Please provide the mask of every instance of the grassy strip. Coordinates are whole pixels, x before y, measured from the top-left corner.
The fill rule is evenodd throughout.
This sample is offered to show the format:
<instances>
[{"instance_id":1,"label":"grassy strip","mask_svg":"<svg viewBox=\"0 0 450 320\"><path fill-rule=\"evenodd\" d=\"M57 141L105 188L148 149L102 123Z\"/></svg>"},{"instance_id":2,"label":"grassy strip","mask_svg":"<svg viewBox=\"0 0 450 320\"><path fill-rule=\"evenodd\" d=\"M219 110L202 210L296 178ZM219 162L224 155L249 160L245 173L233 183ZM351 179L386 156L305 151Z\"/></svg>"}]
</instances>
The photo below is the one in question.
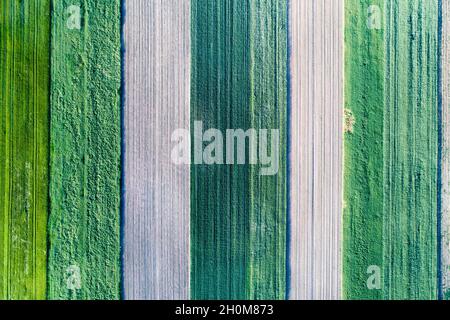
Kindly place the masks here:
<instances>
[{"instance_id":1,"label":"grassy strip","mask_svg":"<svg viewBox=\"0 0 450 320\"><path fill-rule=\"evenodd\" d=\"M407 2L402 0L392 0L387 3L387 21L386 25L387 61L385 121L385 195L383 240L384 256L384 299L437 299L437 171L438 123L438 1L411 0Z\"/></svg>"},{"instance_id":2,"label":"grassy strip","mask_svg":"<svg viewBox=\"0 0 450 320\"><path fill-rule=\"evenodd\" d=\"M347 124L354 122L353 131L346 134L345 162L344 263L344 292L346 297L352 299L437 299L437 226L438 100L438 1L411 1L393 0L376 3L353 1L346 1L346 92ZM370 29L367 19L375 19L374 10L368 11L369 5L379 5L382 20L381 29Z\"/></svg>"},{"instance_id":3,"label":"grassy strip","mask_svg":"<svg viewBox=\"0 0 450 320\"><path fill-rule=\"evenodd\" d=\"M192 129L195 121L203 121L204 129L217 128L225 134L227 129L280 129L280 169L278 175L267 177L259 176L259 166L248 165L248 151L246 165L194 165L191 170L191 296L195 299L237 299L256 298L279 299L285 297L286 169L286 111L287 107L286 88L287 41L286 14L286 0L268 1L235 0L231 1L209 0L192 0L191 5L192 37L192 70L191 111Z\"/></svg>"},{"instance_id":4,"label":"grassy strip","mask_svg":"<svg viewBox=\"0 0 450 320\"><path fill-rule=\"evenodd\" d=\"M383 200L383 156L384 64L384 33L382 29L369 29L367 25L367 11L370 5L376 5L383 11L384 1L380 0L346 0L345 5L345 94L346 124L347 128L352 124L353 130L347 129L345 138L344 187L344 222L343 265L343 296L348 299L379 299L382 295L381 290L368 290L367 281L369 276L367 272L372 265L382 268L383 262L382 252Z\"/></svg>"},{"instance_id":5,"label":"grassy strip","mask_svg":"<svg viewBox=\"0 0 450 320\"><path fill-rule=\"evenodd\" d=\"M117 299L120 295L120 141L120 0L53 0L51 99L52 103L51 138L51 179L50 183L51 211L49 226L50 240L48 275L48 298L53 299Z\"/></svg>"},{"instance_id":6,"label":"grassy strip","mask_svg":"<svg viewBox=\"0 0 450 320\"><path fill-rule=\"evenodd\" d=\"M32 1L4 0L0 6L0 165L0 299L44 299L46 284L46 236L48 185L48 124L49 96L49 50L50 0Z\"/></svg>"}]
</instances>

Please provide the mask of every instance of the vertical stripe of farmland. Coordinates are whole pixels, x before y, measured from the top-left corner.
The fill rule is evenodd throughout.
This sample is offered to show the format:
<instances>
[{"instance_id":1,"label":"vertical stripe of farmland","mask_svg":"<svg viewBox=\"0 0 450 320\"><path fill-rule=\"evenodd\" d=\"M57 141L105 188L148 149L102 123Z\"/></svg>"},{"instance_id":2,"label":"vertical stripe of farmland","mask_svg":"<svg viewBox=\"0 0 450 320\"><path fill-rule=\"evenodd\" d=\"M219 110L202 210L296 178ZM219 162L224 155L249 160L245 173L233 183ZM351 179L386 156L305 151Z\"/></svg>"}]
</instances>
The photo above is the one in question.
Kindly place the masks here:
<instances>
[{"instance_id":1,"label":"vertical stripe of farmland","mask_svg":"<svg viewBox=\"0 0 450 320\"><path fill-rule=\"evenodd\" d=\"M17 300L30 299L44 299L46 287L46 236L48 188L48 140L49 76L50 0L34 1L3 0L0 5L0 191L0 300L11 299Z\"/></svg>"},{"instance_id":2,"label":"vertical stripe of farmland","mask_svg":"<svg viewBox=\"0 0 450 320\"><path fill-rule=\"evenodd\" d=\"M441 28L440 32L441 42L441 67L440 71L441 77L441 98L442 126L441 145L442 143L441 160L441 224L441 246L440 244L441 258L440 274L441 280L441 297L445 299L450 299L450 2L446 0L440 1L441 7Z\"/></svg>"},{"instance_id":3,"label":"vertical stripe of farmland","mask_svg":"<svg viewBox=\"0 0 450 320\"><path fill-rule=\"evenodd\" d=\"M197 121L203 121L204 130L215 127L225 133L227 129L280 129L279 173L273 176L259 176L260 166L248 165L248 151L246 165L192 165L191 173L191 294L194 299L245 299L252 298L281 299L285 298L286 253L286 166L287 60L287 11L286 0L267 1L239 0L228 1L214 0L193 0L191 4L192 44L191 126Z\"/></svg>"},{"instance_id":4,"label":"vertical stripe of farmland","mask_svg":"<svg viewBox=\"0 0 450 320\"><path fill-rule=\"evenodd\" d=\"M384 0L345 0L345 125L347 129L345 134L344 163L344 209L343 262L343 296L348 299L381 299L382 291L368 287L369 272L382 272L383 262L383 227L383 156L384 72L384 28L377 28L377 18L383 24L382 11L384 7ZM373 23L369 29L368 18Z\"/></svg>"},{"instance_id":5,"label":"vertical stripe of farmland","mask_svg":"<svg viewBox=\"0 0 450 320\"><path fill-rule=\"evenodd\" d=\"M172 135L177 129L190 129L190 0L126 0L125 5L126 16L124 30L125 52L125 89L126 95L124 107L125 165L124 180L124 299L189 299L190 254L189 247L190 231L190 168L186 165L176 165L170 160L173 146Z\"/></svg>"},{"instance_id":6,"label":"vertical stripe of farmland","mask_svg":"<svg viewBox=\"0 0 450 320\"><path fill-rule=\"evenodd\" d=\"M51 112L51 176L50 185L51 207L49 226L48 299L118 299L120 295L120 154L121 149L120 126L120 76L121 72L120 31L120 0L53 0L52 35Z\"/></svg>"},{"instance_id":7,"label":"vertical stripe of farmland","mask_svg":"<svg viewBox=\"0 0 450 320\"><path fill-rule=\"evenodd\" d=\"M250 5L251 20L250 24L251 78L250 110L251 114L251 128L260 129L278 129L280 136L277 159L279 165L278 170L274 175L262 176L261 171L266 165L261 163L257 166L250 166L250 240L249 299L284 299L286 295L286 247L287 205L287 92L288 88L287 79L287 41L288 35L287 8L287 0L251 0ZM266 153L265 149L258 149L258 155L261 162L262 153ZM275 149L267 150L267 154L275 153ZM271 137L268 137L269 147L271 144Z\"/></svg>"},{"instance_id":8,"label":"vertical stripe of farmland","mask_svg":"<svg viewBox=\"0 0 450 320\"><path fill-rule=\"evenodd\" d=\"M341 267L342 200L343 116L343 43L344 29L343 18L344 0L292 0L290 4L289 16L290 26L290 96L291 106L290 195L290 270L289 299L340 299L342 276Z\"/></svg>"},{"instance_id":9,"label":"vertical stripe of farmland","mask_svg":"<svg viewBox=\"0 0 450 320\"><path fill-rule=\"evenodd\" d=\"M250 195L248 166L208 165L192 165L191 170L191 298L196 299L236 299L248 297L249 244L250 238L249 201ZM203 121L204 128L216 128L222 131L233 127L245 129L251 127L250 108L250 52L248 46L250 29L249 14L250 5L248 0L225 1L217 0L191 0L191 49L192 53L191 82L191 125L196 121Z\"/></svg>"},{"instance_id":10,"label":"vertical stripe of farmland","mask_svg":"<svg viewBox=\"0 0 450 320\"><path fill-rule=\"evenodd\" d=\"M354 133L347 133L346 144L345 194L346 208L344 218L344 292L347 298L424 299L436 299L438 278L437 249L438 217L437 213L438 185L437 175L438 157L438 56L438 1L403 1L391 0L369 9L369 3L364 4L357 13L354 9L358 4L347 1L346 22L346 105L347 123L354 123ZM380 29L372 28L377 11L385 22ZM367 135L357 146L353 144L355 138L363 134ZM375 33L384 34L377 43L371 36ZM376 74L376 83L371 83L367 77ZM382 73L385 80L380 81ZM353 28L359 24L360 28ZM373 105L374 109L367 109Z\"/></svg>"},{"instance_id":11,"label":"vertical stripe of farmland","mask_svg":"<svg viewBox=\"0 0 450 320\"><path fill-rule=\"evenodd\" d=\"M383 236L384 282L383 291L385 299L437 299L437 204L438 122L438 1L413 0L409 1L393 0L386 2L386 93L384 121L384 203Z\"/></svg>"}]
</instances>

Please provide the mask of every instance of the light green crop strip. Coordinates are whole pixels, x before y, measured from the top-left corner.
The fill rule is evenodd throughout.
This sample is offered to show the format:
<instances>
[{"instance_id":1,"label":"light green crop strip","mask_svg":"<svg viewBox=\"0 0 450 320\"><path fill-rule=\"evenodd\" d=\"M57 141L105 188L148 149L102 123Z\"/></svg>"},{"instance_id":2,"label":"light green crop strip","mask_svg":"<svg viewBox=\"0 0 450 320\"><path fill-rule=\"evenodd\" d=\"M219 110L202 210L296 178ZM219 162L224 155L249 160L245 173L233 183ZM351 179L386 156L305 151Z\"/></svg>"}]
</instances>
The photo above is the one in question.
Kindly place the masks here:
<instances>
[{"instance_id":1,"label":"light green crop strip","mask_svg":"<svg viewBox=\"0 0 450 320\"><path fill-rule=\"evenodd\" d=\"M16 0L3 0L0 5L0 225L0 299L44 299L46 284L46 254L47 248L46 237L48 186L48 136L49 80L50 1Z\"/></svg>"},{"instance_id":2,"label":"light green crop strip","mask_svg":"<svg viewBox=\"0 0 450 320\"><path fill-rule=\"evenodd\" d=\"M250 171L251 192L250 213L250 270L249 299L286 299L286 291L287 213L287 91L288 87L287 78L287 0L253 0L250 7L251 13L250 43L251 57L251 118L252 128L266 129L271 133L268 137L268 155L276 155L278 164L268 176L261 173L267 170L268 165L261 163L264 149L258 151L260 162L258 166L251 166ZM269 150L273 145L271 140L273 136L272 129L279 130L279 139L277 152L273 149Z\"/></svg>"},{"instance_id":3,"label":"light green crop strip","mask_svg":"<svg viewBox=\"0 0 450 320\"><path fill-rule=\"evenodd\" d=\"M378 299L382 297L382 290L373 290L368 287L369 272L373 272L373 267L380 275L383 266L382 247L383 205L383 139L384 87L384 39L383 20L384 0L373 1L347 0L345 4L345 109L346 119L344 177L343 293L345 299ZM368 11L370 6L374 6L371 12L373 21L372 29L368 27Z\"/></svg>"},{"instance_id":4,"label":"light green crop strip","mask_svg":"<svg viewBox=\"0 0 450 320\"><path fill-rule=\"evenodd\" d=\"M349 299L436 299L438 290L437 242L438 232L437 192L438 188L437 170L438 160L438 72L439 61L438 28L439 9L438 1L415 0L411 1L394 0L370 2L347 0L346 5L346 79L345 100L347 132L345 146L345 200L344 223L344 296Z\"/></svg>"},{"instance_id":5,"label":"light green crop strip","mask_svg":"<svg viewBox=\"0 0 450 320\"><path fill-rule=\"evenodd\" d=\"M383 290L385 299L437 299L437 263L437 189L438 137L438 69L439 62L438 45L438 0L391 0L386 3L386 68L385 140L384 148L385 152L384 193L385 200L384 213L383 247L384 257L384 283Z\"/></svg>"}]
</instances>

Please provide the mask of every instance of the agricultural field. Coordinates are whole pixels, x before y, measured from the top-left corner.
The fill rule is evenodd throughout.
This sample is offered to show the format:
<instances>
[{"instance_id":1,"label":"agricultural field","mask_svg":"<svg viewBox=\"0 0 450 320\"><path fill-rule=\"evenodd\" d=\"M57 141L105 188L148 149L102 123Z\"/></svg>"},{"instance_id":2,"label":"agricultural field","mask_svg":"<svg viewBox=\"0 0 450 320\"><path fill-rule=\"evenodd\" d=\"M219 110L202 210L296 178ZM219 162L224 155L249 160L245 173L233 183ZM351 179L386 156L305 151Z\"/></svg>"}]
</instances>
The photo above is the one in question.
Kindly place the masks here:
<instances>
[{"instance_id":1,"label":"agricultural field","mask_svg":"<svg viewBox=\"0 0 450 320\"><path fill-rule=\"evenodd\" d=\"M35 4L28 1L2 1L0 5L0 300L46 299L46 282L48 189L49 125L49 52L50 30L50 0L42 0Z\"/></svg>"},{"instance_id":2,"label":"agricultural field","mask_svg":"<svg viewBox=\"0 0 450 320\"><path fill-rule=\"evenodd\" d=\"M284 299L286 294L287 168L286 160L287 144L287 0L244 1L195 0L191 2L192 45L191 106L191 129L195 121L202 121L205 130L215 128L225 133L227 129L279 129L278 175L260 175L261 166L248 164L234 165L221 164L224 160L217 154L210 159L216 165L199 164L198 153L202 152L201 143L194 144L191 174L191 297L195 299ZM192 128L193 145L198 135ZM246 154L250 158L251 151L247 145Z\"/></svg>"},{"instance_id":3,"label":"agricultural field","mask_svg":"<svg viewBox=\"0 0 450 320\"><path fill-rule=\"evenodd\" d=\"M345 98L344 109L346 116L345 122L353 128L346 133L345 139L344 188L344 203L343 218L344 222L343 237L343 288L344 298L355 299L381 298L380 291L367 288L367 271L370 266L382 266L383 187L383 130L384 98L384 77L385 73L384 62L384 29L368 29L366 12L371 3L383 8L383 1L354 1L345 1Z\"/></svg>"},{"instance_id":4,"label":"agricultural field","mask_svg":"<svg viewBox=\"0 0 450 320\"><path fill-rule=\"evenodd\" d=\"M289 219L290 223L289 258L289 298L294 300L317 299L340 299L342 280L340 243L342 239L342 201L343 185L342 181L344 117L343 107L343 57L344 53L343 38L343 0L323 0L321 1L293 1L289 7L290 65L290 133L289 153L290 169L290 202Z\"/></svg>"},{"instance_id":5,"label":"agricultural field","mask_svg":"<svg viewBox=\"0 0 450 320\"><path fill-rule=\"evenodd\" d=\"M438 95L439 37L438 28L439 12L438 1L391 1L347 1L345 38L346 94L345 108L354 123L352 132L347 132L345 140L344 253L343 271L344 277L344 296L350 299L436 299L438 295L438 212L439 112Z\"/></svg>"},{"instance_id":6,"label":"agricultural field","mask_svg":"<svg viewBox=\"0 0 450 320\"><path fill-rule=\"evenodd\" d=\"M441 300L450 299L450 1L434 0L3 0L0 5L0 300L188 300Z\"/></svg>"},{"instance_id":7,"label":"agricultural field","mask_svg":"<svg viewBox=\"0 0 450 320\"><path fill-rule=\"evenodd\" d=\"M441 77L440 98L440 102L442 125L442 129L440 139L441 149L440 158L441 196L438 204L442 214L439 218L441 238L439 243L441 254L439 269L441 273L439 276L440 284L440 297L449 300L450 298L450 4L447 0L442 3L442 11L441 16L442 28L440 33L441 41L441 64L440 73Z\"/></svg>"},{"instance_id":8,"label":"agricultural field","mask_svg":"<svg viewBox=\"0 0 450 320\"><path fill-rule=\"evenodd\" d=\"M123 222L124 238L123 245L124 299L189 299L190 259L189 251L190 245L190 173L189 166L177 166L170 159L172 151L172 133L178 129L190 130L190 1L169 0L159 1L136 0L126 2L125 12L124 43L126 49L124 59L125 81L124 120L124 215Z\"/></svg>"},{"instance_id":9,"label":"agricultural field","mask_svg":"<svg viewBox=\"0 0 450 320\"><path fill-rule=\"evenodd\" d=\"M81 2L65 0L54 0L52 13L51 80L51 121L50 196L48 271L48 299L120 299L121 260L120 233L121 122L120 117L121 71L120 0L85 0Z\"/></svg>"}]
</instances>

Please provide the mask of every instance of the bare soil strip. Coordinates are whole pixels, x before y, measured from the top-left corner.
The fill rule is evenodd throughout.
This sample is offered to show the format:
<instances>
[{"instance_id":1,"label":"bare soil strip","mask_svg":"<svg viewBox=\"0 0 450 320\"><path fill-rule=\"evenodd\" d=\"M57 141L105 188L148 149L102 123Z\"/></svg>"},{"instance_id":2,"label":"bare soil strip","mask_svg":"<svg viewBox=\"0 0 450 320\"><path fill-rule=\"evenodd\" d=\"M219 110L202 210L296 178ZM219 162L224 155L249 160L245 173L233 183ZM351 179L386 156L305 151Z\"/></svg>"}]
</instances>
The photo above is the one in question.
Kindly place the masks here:
<instances>
[{"instance_id":1,"label":"bare soil strip","mask_svg":"<svg viewBox=\"0 0 450 320\"><path fill-rule=\"evenodd\" d=\"M442 5L442 9L441 49L441 86L442 130L441 171L441 182L442 184L441 191L441 269L442 284L441 292L443 298L450 299L450 1L441 1Z\"/></svg>"},{"instance_id":2,"label":"bare soil strip","mask_svg":"<svg viewBox=\"0 0 450 320\"><path fill-rule=\"evenodd\" d=\"M171 162L171 151L175 145L171 140L172 133L177 129L190 129L190 1L166 0L126 0L124 33L125 51L125 90L126 96L124 102L125 156L124 171L124 295L125 299L189 299L190 249L190 171L189 166L178 166Z\"/></svg>"},{"instance_id":3,"label":"bare soil strip","mask_svg":"<svg viewBox=\"0 0 450 320\"><path fill-rule=\"evenodd\" d=\"M341 250L342 208L343 132L344 113L343 106L343 14L344 2L340 0L298 1L290 1L289 17L290 21L290 40L291 138L290 161L291 172L290 181L290 268L289 299L339 299L341 295Z\"/></svg>"}]
</instances>

